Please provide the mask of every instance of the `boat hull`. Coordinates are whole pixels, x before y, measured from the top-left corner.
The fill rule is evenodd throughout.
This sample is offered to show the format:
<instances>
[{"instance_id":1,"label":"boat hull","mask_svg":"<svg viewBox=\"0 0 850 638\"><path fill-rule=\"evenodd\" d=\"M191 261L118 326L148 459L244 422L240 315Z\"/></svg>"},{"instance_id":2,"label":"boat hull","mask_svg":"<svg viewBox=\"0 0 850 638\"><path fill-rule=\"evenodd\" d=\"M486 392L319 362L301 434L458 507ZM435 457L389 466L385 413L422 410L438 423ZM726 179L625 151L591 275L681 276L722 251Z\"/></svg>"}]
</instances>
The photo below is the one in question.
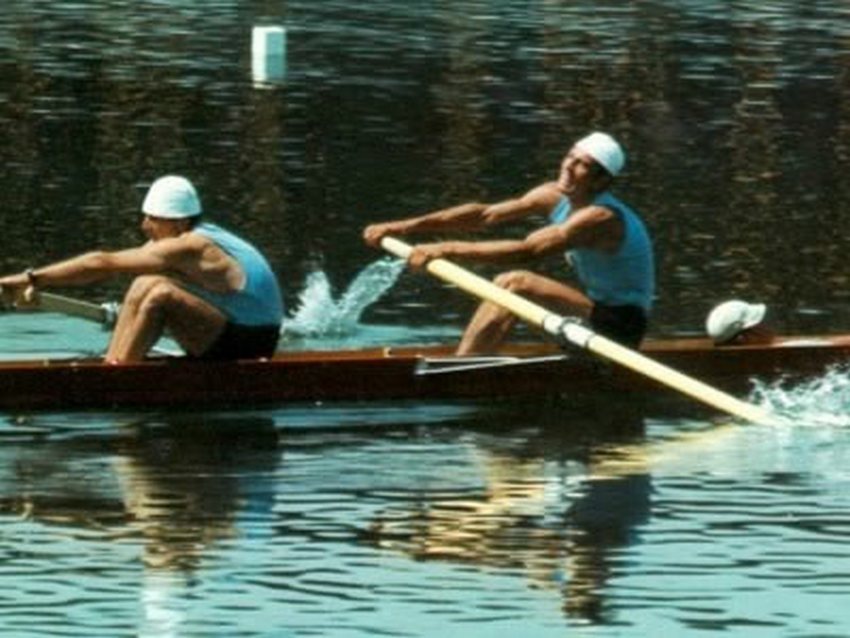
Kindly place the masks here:
<instances>
[{"instance_id":1,"label":"boat hull","mask_svg":"<svg viewBox=\"0 0 850 638\"><path fill-rule=\"evenodd\" d=\"M303 402L435 399L499 398L561 394L582 395L609 391L643 393L669 391L650 379L572 348L566 355L551 344L510 346L498 358L477 360L452 357L447 347L365 349L336 352L285 352L267 361L207 362L165 358L124 365L107 365L95 360L0 362L0 409L45 409L200 406L251 406ZM642 353L677 370L728 392L744 392L751 388L753 379L768 381L783 377L809 377L822 373L828 366L845 362L850 354L850 344L832 342L820 344L718 348L703 339L663 340L648 342Z\"/></svg>"}]
</instances>

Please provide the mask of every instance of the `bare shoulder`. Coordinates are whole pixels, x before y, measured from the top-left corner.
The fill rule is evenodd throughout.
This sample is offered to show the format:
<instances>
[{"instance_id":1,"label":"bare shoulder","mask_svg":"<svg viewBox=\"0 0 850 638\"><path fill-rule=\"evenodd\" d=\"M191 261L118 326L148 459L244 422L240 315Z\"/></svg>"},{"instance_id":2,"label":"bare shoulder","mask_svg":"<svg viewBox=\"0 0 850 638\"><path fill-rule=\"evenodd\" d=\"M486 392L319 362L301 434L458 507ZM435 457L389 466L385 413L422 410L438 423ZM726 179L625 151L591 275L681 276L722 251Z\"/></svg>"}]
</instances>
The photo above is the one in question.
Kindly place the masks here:
<instances>
[{"instance_id":1,"label":"bare shoulder","mask_svg":"<svg viewBox=\"0 0 850 638\"><path fill-rule=\"evenodd\" d=\"M603 206L592 205L576 210L563 225L563 228L569 238L569 244L576 247L582 247L596 249L608 252L614 252L619 248L625 233L625 226L619 215L609 208Z\"/></svg>"},{"instance_id":2,"label":"bare shoulder","mask_svg":"<svg viewBox=\"0 0 850 638\"><path fill-rule=\"evenodd\" d=\"M210 239L197 233L187 232L175 237L163 238L146 244L143 249L159 255L163 258L171 260L194 258L200 257L215 245Z\"/></svg>"},{"instance_id":3,"label":"bare shoulder","mask_svg":"<svg viewBox=\"0 0 850 638\"><path fill-rule=\"evenodd\" d=\"M577 225L595 225L607 223L620 224L621 218L610 208L598 205L589 205L576 210L570 217L567 223L572 222Z\"/></svg>"},{"instance_id":4,"label":"bare shoulder","mask_svg":"<svg viewBox=\"0 0 850 638\"><path fill-rule=\"evenodd\" d=\"M560 200L562 196L561 192L558 188L556 182L553 181L540 184L532 188L520 198L528 205L536 208L549 210L555 206Z\"/></svg>"}]
</instances>

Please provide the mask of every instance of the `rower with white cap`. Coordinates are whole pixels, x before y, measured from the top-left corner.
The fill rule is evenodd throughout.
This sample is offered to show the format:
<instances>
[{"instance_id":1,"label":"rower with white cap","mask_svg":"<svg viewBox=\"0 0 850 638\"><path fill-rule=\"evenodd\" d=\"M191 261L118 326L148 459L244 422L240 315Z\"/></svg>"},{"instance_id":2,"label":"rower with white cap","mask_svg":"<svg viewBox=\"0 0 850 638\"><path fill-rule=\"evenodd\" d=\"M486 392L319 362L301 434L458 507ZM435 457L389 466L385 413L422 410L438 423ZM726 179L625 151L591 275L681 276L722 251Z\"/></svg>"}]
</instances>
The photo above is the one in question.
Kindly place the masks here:
<instances>
[{"instance_id":1,"label":"rower with white cap","mask_svg":"<svg viewBox=\"0 0 850 638\"><path fill-rule=\"evenodd\" d=\"M738 299L734 299L722 303L713 308L706 320L706 331L716 345L727 345L762 344L771 343L774 339L774 332L766 325L765 318L767 307L763 304L754 304Z\"/></svg>"},{"instance_id":2,"label":"rower with white cap","mask_svg":"<svg viewBox=\"0 0 850 638\"><path fill-rule=\"evenodd\" d=\"M447 241L416 245L408 261L411 265L422 268L429 260L442 257L496 263L535 259L555 253L566 253L580 287L575 287L536 273L524 270L506 272L496 278L496 284L540 303L553 311L587 320L593 330L630 346L637 346L645 334L654 294L655 277L652 243L646 227L636 212L609 191L612 182L625 166L625 155L619 143L607 133L594 132L577 141L562 160L558 178L539 185L517 197L493 204L471 202L417 217L369 225L364 231L365 242L378 247L384 236L483 230L500 223L520 221L535 215L548 215L549 225L522 238L490 241ZM458 347L458 355L494 352L508 334L516 319L511 313L489 302L484 302L471 320Z\"/></svg>"},{"instance_id":3,"label":"rower with white cap","mask_svg":"<svg viewBox=\"0 0 850 638\"><path fill-rule=\"evenodd\" d=\"M706 332L716 346L769 346L773 347L828 346L845 346L850 344L850 339L845 335L828 335L811 337L781 336L769 325L767 318L767 306L763 304L751 303L738 299L733 299L719 304L712 309L706 319Z\"/></svg>"},{"instance_id":4,"label":"rower with white cap","mask_svg":"<svg viewBox=\"0 0 850 638\"><path fill-rule=\"evenodd\" d=\"M169 175L156 180L149 189L142 205L142 230L149 241L138 247L115 251L94 251L49 265L0 278L3 294L23 304L35 288L92 284L120 274L135 276L122 304L106 356L108 363L140 361L166 331L190 356L207 359L232 359L265 357L275 353L283 311L281 295L275 275L263 255L252 245L229 231L203 220L201 203L193 184L183 176Z\"/></svg>"}]
</instances>

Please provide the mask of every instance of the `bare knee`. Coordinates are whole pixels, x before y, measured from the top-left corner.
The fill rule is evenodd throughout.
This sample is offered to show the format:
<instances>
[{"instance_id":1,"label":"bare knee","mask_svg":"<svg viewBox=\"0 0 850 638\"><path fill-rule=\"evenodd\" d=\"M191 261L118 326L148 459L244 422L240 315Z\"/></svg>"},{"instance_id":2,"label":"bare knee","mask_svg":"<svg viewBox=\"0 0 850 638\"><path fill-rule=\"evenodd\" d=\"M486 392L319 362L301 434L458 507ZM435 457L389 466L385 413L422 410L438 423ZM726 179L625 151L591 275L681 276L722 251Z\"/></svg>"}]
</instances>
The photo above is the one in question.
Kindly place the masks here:
<instances>
[{"instance_id":1,"label":"bare knee","mask_svg":"<svg viewBox=\"0 0 850 638\"><path fill-rule=\"evenodd\" d=\"M169 311L177 302L177 286L167 278L156 276L144 276L136 279L127 294L125 301L138 313L142 315L160 315Z\"/></svg>"},{"instance_id":2,"label":"bare knee","mask_svg":"<svg viewBox=\"0 0 850 638\"><path fill-rule=\"evenodd\" d=\"M165 313L179 305L178 294L178 287L173 283L167 280L163 280L150 288L142 304L142 311Z\"/></svg>"},{"instance_id":3,"label":"bare knee","mask_svg":"<svg viewBox=\"0 0 850 638\"><path fill-rule=\"evenodd\" d=\"M525 270L517 270L503 273L497 276L494 281L495 284L512 292L523 292L529 290L531 286L532 273Z\"/></svg>"},{"instance_id":4,"label":"bare knee","mask_svg":"<svg viewBox=\"0 0 850 638\"><path fill-rule=\"evenodd\" d=\"M141 306L151 293L159 285L167 281L164 277L157 275L143 275L134 279L124 297L123 305L137 308Z\"/></svg>"}]
</instances>

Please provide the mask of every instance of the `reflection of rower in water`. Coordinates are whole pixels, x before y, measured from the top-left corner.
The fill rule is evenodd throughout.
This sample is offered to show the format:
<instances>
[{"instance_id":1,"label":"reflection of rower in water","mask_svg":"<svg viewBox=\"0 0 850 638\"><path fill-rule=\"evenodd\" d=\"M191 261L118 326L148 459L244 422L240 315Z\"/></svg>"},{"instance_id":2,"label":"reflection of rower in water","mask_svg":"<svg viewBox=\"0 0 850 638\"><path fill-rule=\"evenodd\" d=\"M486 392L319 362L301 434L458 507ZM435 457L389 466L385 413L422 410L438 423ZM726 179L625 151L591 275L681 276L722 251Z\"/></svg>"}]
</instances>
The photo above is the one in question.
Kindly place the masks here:
<instances>
[{"instance_id":1,"label":"reflection of rower in water","mask_svg":"<svg viewBox=\"0 0 850 638\"><path fill-rule=\"evenodd\" d=\"M92 440L84 435L36 446L32 457L5 464L15 472L0 483L9 493L0 494L0 512L18 514L43 523L92 530L107 544L118 538L141 541L144 570L143 606L145 610L143 635L179 635L184 616L179 605L186 585L209 549L217 542L246 533L241 527L240 515L249 510L251 515L271 511L274 500L273 485L250 483L252 476L267 475L279 460L278 434L271 419L251 417L225 419L185 417L115 429L119 436L105 455L102 435ZM103 471L91 480L92 457L104 459ZM86 471L80 480L67 480L82 459ZM115 453L110 466L109 453Z\"/></svg>"},{"instance_id":2,"label":"reflection of rower in water","mask_svg":"<svg viewBox=\"0 0 850 638\"><path fill-rule=\"evenodd\" d=\"M616 549L636 543L637 527L649 520L651 505L651 476L641 457L631 458L628 471L614 466L608 467L609 458L619 456L616 447L612 450L598 450L589 460L590 474L577 491L575 499L565 513L564 522L566 537L564 561L565 566L564 599L564 610L567 616L598 622L605 620L609 613L605 604L607 594L604 587L612 575L612 554Z\"/></svg>"},{"instance_id":3,"label":"reflection of rower in water","mask_svg":"<svg viewBox=\"0 0 850 638\"><path fill-rule=\"evenodd\" d=\"M123 489L126 509L145 541L143 560L148 567L174 569L194 569L205 549L218 540L234 537L239 533L236 522L244 501L256 509L257 499L246 497L244 484L232 469L245 466L253 472L266 470L278 460L277 432L271 419L253 417L225 420L184 419L159 426L146 424L138 437L124 441L114 464Z\"/></svg>"},{"instance_id":4,"label":"reflection of rower in water","mask_svg":"<svg viewBox=\"0 0 850 638\"><path fill-rule=\"evenodd\" d=\"M84 461L86 468L92 467L90 456L104 454L102 437L92 439L82 435L71 440L53 441L13 452L18 457L5 464L10 470L0 483L6 493L0 493L0 513L13 513L44 522L99 529L111 528L128 522L139 531L145 542L144 564L155 567L190 569L195 566L204 547L218 539L233 537L237 532L235 525L241 507L246 503L256 510L271 504L272 494L251 490L249 499L241 477L268 471L278 460L278 434L271 419L251 417L227 420L201 419L190 420L183 416L179 422L172 420L133 426L132 436L122 436L113 442L115 455L112 465L104 458L104 472L92 479L88 470L82 480L67 481L67 475L76 471L73 466ZM269 499L267 504L253 497L258 495ZM244 468L245 472L223 471Z\"/></svg>"},{"instance_id":5,"label":"reflection of rower in water","mask_svg":"<svg viewBox=\"0 0 850 638\"><path fill-rule=\"evenodd\" d=\"M458 498L427 500L412 512L389 511L373 522L363 539L382 548L398 550L419 560L444 560L486 566L526 570L535 586L560 589L564 597L563 607L567 615L595 621L603 613L606 583L611 573L609 556L613 548L634 542L634 527L647 519L650 512L650 476L637 460L626 467L607 463L626 444L642 440L642 419L637 426L624 427L623 413L611 414L611 428L606 428L598 412L591 415L586 428L572 427L566 432L561 421L542 428L539 436L526 441L521 449L495 449L476 444L474 463L482 468L484 484L481 494ZM586 450L586 455L574 460L583 465L583 472L570 472L571 459L561 457L565 450ZM586 442L587 432L595 432L592 440ZM566 513L562 513L564 503L570 503ZM629 445L630 452L639 444Z\"/></svg>"},{"instance_id":6,"label":"reflection of rower in water","mask_svg":"<svg viewBox=\"0 0 850 638\"><path fill-rule=\"evenodd\" d=\"M115 462L116 471L123 489L126 509L143 541L142 561L145 567L141 596L144 615L142 635L181 635L188 614L186 602L187 588L204 555L217 543L247 533L240 526L240 514L247 510L271 512L274 496L272 488L260 489L246 482L259 473L265 474L278 462L277 432L271 419L253 417L226 419L184 418L179 421L171 420L164 424L146 424L135 438L125 442Z\"/></svg>"}]
</instances>

